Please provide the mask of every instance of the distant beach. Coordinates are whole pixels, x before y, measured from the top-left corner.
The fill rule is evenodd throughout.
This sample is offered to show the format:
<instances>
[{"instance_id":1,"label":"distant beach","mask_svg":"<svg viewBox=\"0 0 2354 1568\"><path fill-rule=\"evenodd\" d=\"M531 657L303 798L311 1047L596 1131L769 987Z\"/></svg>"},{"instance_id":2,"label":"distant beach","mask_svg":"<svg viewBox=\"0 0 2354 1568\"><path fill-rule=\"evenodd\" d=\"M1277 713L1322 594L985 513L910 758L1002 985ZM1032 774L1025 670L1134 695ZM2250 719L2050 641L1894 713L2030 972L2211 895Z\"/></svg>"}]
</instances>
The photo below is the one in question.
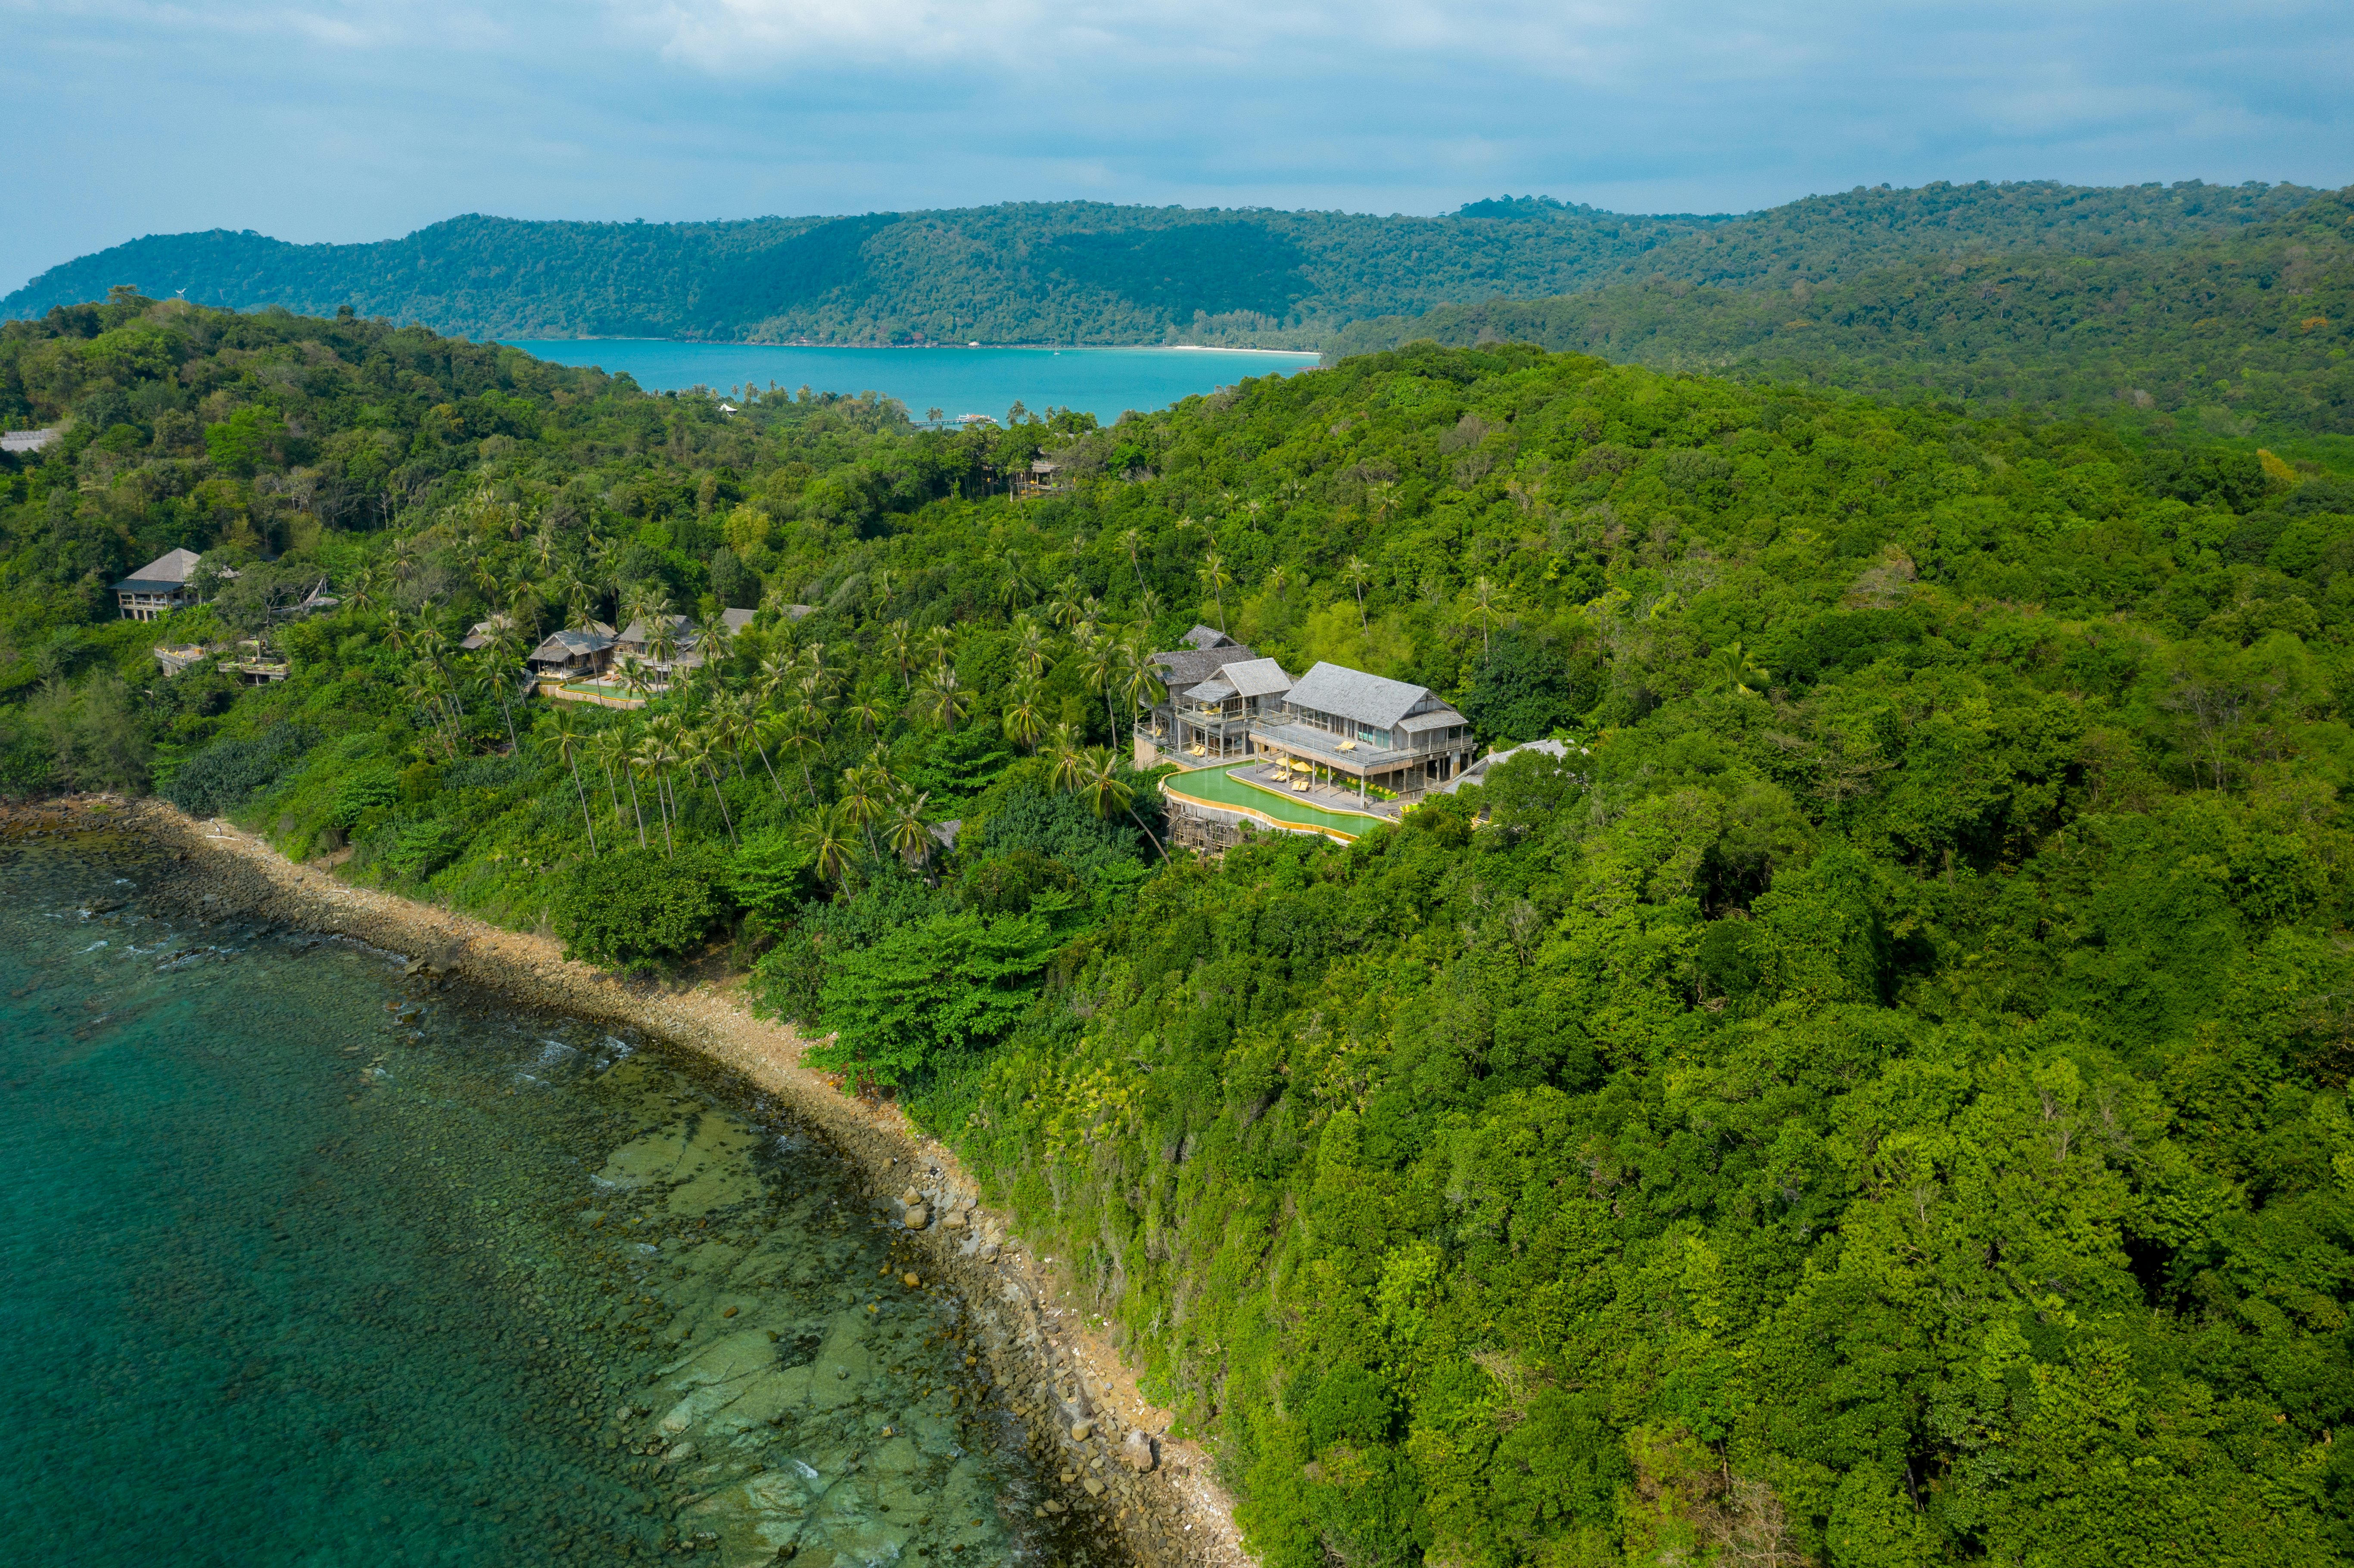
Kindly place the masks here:
<instances>
[{"instance_id":1,"label":"distant beach","mask_svg":"<svg viewBox=\"0 0 2354 1568\"><path fill-rule=\"evenodd\" d=\"M870 391L898 399L918 418L936 407L949 418L973 412L1002 419L1017 401L1033 413L1057 407L1084 411L1108 424L1126 411L1150 411L1243 379L1310 370L1320 361L1317 353L1174 345L1164 347L995 346L849 347L697 343L642 339L515 339L507 344L560 365L594 366L661 392L706 386L722 393L748 385L851 394Z\"/></svg>"}]
</instances>

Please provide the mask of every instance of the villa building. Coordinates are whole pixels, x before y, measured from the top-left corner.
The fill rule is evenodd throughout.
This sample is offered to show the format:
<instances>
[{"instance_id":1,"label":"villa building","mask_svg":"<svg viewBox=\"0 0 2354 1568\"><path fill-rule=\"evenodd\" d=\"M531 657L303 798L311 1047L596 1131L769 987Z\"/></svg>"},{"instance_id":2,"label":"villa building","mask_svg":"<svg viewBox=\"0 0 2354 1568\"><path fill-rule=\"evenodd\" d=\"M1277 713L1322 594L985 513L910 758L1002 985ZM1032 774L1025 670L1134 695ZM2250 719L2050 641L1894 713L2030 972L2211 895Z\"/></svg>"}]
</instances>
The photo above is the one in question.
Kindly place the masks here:
<instances>
[{"instance_id":1,"label":"villa building","mask_svg":"<svg viewBox=\"0 0 2354 1568\"><path fill-rule=\"evenodd\" d=\"M592 677L602 674L611 666L616 639L611 626L593 620L587 628L561 630L551 634L526 657L530 669L539 678L557 681Z\"/></svg>"},{"instance_id":2,"label":"villa building","mask_svg":"<svg viewBox=\"0 0 2354 1568\"><path fill-rule=\"evenodd\" d=\"M1320 661L1295 682L1271 659L1239 659L1217 666L1206 678L1172 694L1154 722L1176 752L1147 759L1140 744L1140 762L1172 760L1186 770L1162 780L1176 842L1220 852L1253 828L1319 833L1345 842L1379 821L1396 821L1405 808L1429 793L1449 791L1474 764L1478 747L1466 718L1426 688ZM1240 650L1230 642L1191 651L1202 657Z\"/></svg>"},{"instance_id":3,"label":"villa building","mask_svg":"<svg viewBox=\"0 0 2354 1568\"><path fill-rule=\"evenodd\" d=\"M200 558L196 552L181 547L158 557L112 587L123 619L151 621L170 611L196 602L190 578Z\"/></svg>"},{"instance_id":4,"label":"villa building","mask_svg":"<svg viewBox=\"0 0 2354 1568\"><path fill-rule=\"evenodd\" d=\"M1320 662L1281 694L1280 705L1251 726L1255 752L1307 781L1353 789L1363 800L1376 790L1406 799L1451 780L1477 754L1469 721L1426 688Z\"/></svg>"}]
</instances>

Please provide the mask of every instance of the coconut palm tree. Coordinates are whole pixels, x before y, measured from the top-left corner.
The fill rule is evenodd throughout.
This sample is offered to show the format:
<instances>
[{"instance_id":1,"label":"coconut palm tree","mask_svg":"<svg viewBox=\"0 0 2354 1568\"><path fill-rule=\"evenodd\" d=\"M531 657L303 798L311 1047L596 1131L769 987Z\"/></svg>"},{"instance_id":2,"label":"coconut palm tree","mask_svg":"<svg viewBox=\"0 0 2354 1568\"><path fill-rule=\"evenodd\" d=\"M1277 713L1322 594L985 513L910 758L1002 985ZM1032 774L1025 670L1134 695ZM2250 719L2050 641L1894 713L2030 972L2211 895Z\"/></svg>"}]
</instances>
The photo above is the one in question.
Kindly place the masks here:
<instances>
[{"instance_id":1,"label":"coconut palm tree","mask_svg":"<svg viewBox=\"0 0 2354 1568\"><path fill-rule=\"evenodd\" d=\"M922 816L929 794L902 792L892 804L886 842L914 868L928 855L935 841Z\"/></svg>"},{"instance_id":2,"label":"coconut palm tree","mask_svg":"<svg viewBox=\"0 0 2354 1568\"><path fill-rule=\"evenodd\" d=\"M1027 675L1034 679L1042 675L1053 662L1048 647L1048 633L1034 618L1024 615L1016 618L1013 623L1015 637L1015 658Z\"/></svg>"},{"instance_id":3,"label":"coconut palm tree","mask_svg":"<svg viewBox=\"0 0 2354 1568\"><path fill-rule=\"evenodd\" d=\"M560 758L570 771L583 814L584 822L593 855L599 851L578 764L578 756L588 744L586 737L568 711L559 706L554 715L553 732L556 747Z\"/></svg>"},{"instance_id":4,"label":"coconut palm tree","mask_svg":"<svg viewBox=\"0 0 2354 1568\"><path fill-rule=\"evenodd\" d=\"M1109 639L1099 636L1089 636L1078 643L1076 653L1077 668L1081 680L1090 691L1100 691L1106 703L1108 721L1113 743L1117 745L1119 738L1112 693L1120 674L1121 658L1118 645Z\"/></svg>"},{"instance_id":5,"label":"coconut palm tree","mask_svg":"<svg viewBox=\"0 0 2354 1568\"><path fill-rule=\"evenodd\" d=\"M1139 586L1140 595L1149 591L1140 572L1140 556L1143 539L1140 530L1130 526L1119 536L1119 545L1129 560Z\"/></svg>"},{"instance_id":6,"label":"coconut palm tree","mask_svg":"<svg viewBox=\"0 0 2354 1568\"><path fill-rule=\"evenodd\" d=\"M1352 586L1360 610L1361 632L1368 629L1364 603L1364 588L1372 574L1370 566L1359 556L1352 553L1341 567L1341 576Z\"/></svg>"},{"instance_id":7,"label":"coconut palm tree","mask_svg":"<svg viewBox=\"0 0 2354 1568\"><path fill-rule=\"evenodd\" d=\"M891 708L870 692L861 695L855 703L842 711L842 716L853 722L862 736L871 739L877 734L882 724L888 721Z\"/></svg>"},{"instance_id":8,"label":"coconut palm tree","mask_svg":"<svg viewBox=\"0 0 2354 1568\"><path fill-rule=\"evenodd\" d=\"M615 821L620 821L620 810L615 776L617 772L628 779L641 848L646 847L646 837L636 789L635 777L631 768L631 759L627 737L620 727L612 727L600 732L596 740L594 754L606 774Z\"/></svg>"},{"instance_id":9,"label":"coconut palm tree","mask_svg":"<svg viewBox=\"0 0 2354 1568\"><path fill-rule=\"evenodd\" d=\"M1055 725L1045 748L1050 763L1050 783L1060 793L1076 789L1085 774L1086 764L1081 747L1070 724L1066 721Z\"/></svg>"},{"instance_id":10,"label":"coconut palm tree","mask_svg":"<svg viewBox=\"0 0 2354 1568\"><path fill-rule=\"evenodd\" d=\"M655 781L658 810L664 836L666 858L675 853L670 823L671 814L667 792L667 769L675 760L675 753L669 744L664 731L650 721L641 737L632 761L634 766L646 771Z\"/></svg>"},{"instance_id":11,"label":"coconut palm tree","mask_svg":"<svg viewBox=\"0 0 2354 1568\"><path fill-rule=\"evenodd\" d=\"M1223 588L1233 584L1233 577L1216 550L1206 552L1196 572L1205 588L1214 595L1221 634L1227 632L1223 609Z\"/></svg>"},{"instance_id":12,"label":"coconut palm tree","mask_svg":"<svg viewBox=\"0 0 2354 1568\"><path fill-rule=\"evenodd\" d=\"M795 835L801 845L811 853L818 875L826 882L838 882L846 870L854 841L855 824L849 822L841 805L819 806L798 825Z\"/></svg>"},{"instance_id":13,"label":"coconut palm tree","mask_svg":"<svg viewBox=\"0 0 2354 1568\"><path fill-rule=\"evenodd\" d=\"M745 734L753 743L771 779L774 789L780 800L787 798L769 756L768 746L783 741L790 733L790 727L781 715L748 709Z\"/></svg>"},{"instance_id":14,"label":"coconut palm tree","mask_svg":"<svg viewBox=\"0 0 2354 1568\"><path fill-rule=\"evenodd\" d=\"M1034 750L1037 740L1044 732L1043 700L1039 685L1034 678L1024 677L1014 683L1001 726L1007 736L1026 750Z\"/></svg>"},{"instance_id":15,"label":"coconut palm tree","mask_svg":"<svg viewBox=\"0 0 2354 1568\"><path fill-rule=\"evenodd\" d=\"M1492 622L1502 614L1498 609L1499 588L1489 577L1483 576L1475 579L1469 593L1474 613L1479 620L1483 633L1483 660L1492 654L1491 636Z\"/></svg>"},{"instance_id":16,"label":"coconut palm tree","mask_svg":"<svg viewBox=\"0 0 2354 1568\"><path fill-rule=\"evenodd\" d=\"M915 644L913 633L905 620L896 620L887 624L881 635L882 650L896 667L901 677L904 692L911 687L910 670Z\"/></svg>"},{"instance_id":17,"label":"coconut palm tree","mask_svg":"<svg viewBox=\"0 0 2354 1568\"><path fill-rule=\"evenodd\" d=\"M949 652L954 641L954 632L945 626L935 626L925 630L920 639L922 648L936 670L947 667L949 662Z\"/></svg>"},{"instance_id":18,"label":"coconut palm tree","mask_svg":"<svg viewBox=\"0 0 2354 1568\"><path fill-rule=\"evenodd\" d=\"M1149 643L1140 633L1122 642L1120 652L1120 689L1131 705L1131 736L1139 730L1140 712L1156 706L1166 695L1166 690L1151 660Z\"/></svg>"},{"instance_id":19,"label":"coconut palm tree","mask_svg":"<svg viewBox=\"0 0 2354 1568\"><path fill-rule=\"evenodd\" d=\"M678 760L691 776L698 769L705 775L712 789L732 845L740 847L725 798L722 784L712 759L718 744L708 729L682 728L678 740Z\"/></svg>"},{"instance_id":20,"label":"coconut palm tree","mask_svg":"<svg viewBox=\"0 0 2354 1568\"><path fill-rule=\"evenodd\" d=\"M1117 754L1111 747L1090 748L1083 754L1075 788L1081 791L1098 818L1108 817L1114 809L1125 811L1167 864L1169 858L1160 841L1133 809L1133 789L1117 775Z\"/></svg>"}]
</instances>

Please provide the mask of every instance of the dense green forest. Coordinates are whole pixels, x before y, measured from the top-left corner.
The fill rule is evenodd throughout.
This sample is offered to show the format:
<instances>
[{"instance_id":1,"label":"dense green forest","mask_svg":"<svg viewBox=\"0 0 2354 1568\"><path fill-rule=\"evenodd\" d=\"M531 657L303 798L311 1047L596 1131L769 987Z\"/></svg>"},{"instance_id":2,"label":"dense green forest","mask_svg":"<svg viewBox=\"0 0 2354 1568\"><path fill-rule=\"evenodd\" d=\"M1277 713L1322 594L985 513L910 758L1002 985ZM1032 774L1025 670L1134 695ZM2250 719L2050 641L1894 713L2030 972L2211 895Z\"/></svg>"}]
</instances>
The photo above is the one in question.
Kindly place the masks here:
<instances>
[{"instance_id":1,"label":"dense green forest","mask_svg":"<svg viewBox=\"0 0 2354 1568\"><path fill-rule=\"evenodd\" d=\"M2340 191L2279 218L2109 257L2038 250L1917 260L1777 289L1698 286L1663 276L1549 299L1446 306L1424 315L1363 321L1341 331L1326 350L1329 360L1422 339L1454 344L1522 341L1670 370L1702 370L1754 381L1810 381L1891 397L1925 397L2077 410L2110 404L2195 414L2216 433L2267 427L2354 435L2354 200Z\"/></svg>"},{"instance_id":2,"label":"dense green forest","mask_svg":"<svg viewBox=\"0 0 2354 1568\"><path fill-rule=\"evenodd\" d=\"M1635 277L1732 288L1821 282L1901 260L2040 248L2062 254L2106 255L2237 228L2289 212L2315 193L2290 185L2084 187L2031 182L1851 190L1742 217L1633 217L1529 196L1477 202L1443 217L1044 204L913 213L662 225L520 221L467 216L377 244L304 246L233 231L149 237L58 266L0 301L0 317L29 317L127 285L151 296L245 310L272 306L328 315L340 307L472 337L638 336L861 344L937 342L1144 344L1176 342L1314 348L1350 322L1500 297L1528 299Z\"/></svg>"},{"instance_id":3,"label":"dense green forest","mask_svg":"<svg viewBox=\"0 0 2354 1568\"><path fill-rule=\"evenodd\" d=\"M1155 1391L1213 1445L1268 1564L2317 1564L2354 1560L2354 1233L2352 944L2354 482L2200 432L1659 372L1524 346L1408 345L1095 428L1065 415L983 432L916 431L890 403L771 395L739 412L378 322L233 315L128 295L0 329L0 382L68 437L0 470L0 752L9 788L152 787L362 880L467 906L619 966L732 968L763 1005L834 1033L827 1059L947 1138L1102 1310ZM1135 657L1206 618L1293 668L1324 657L1431 684L1495 741L1575 736L1348 845L1264 839L1214 863L1164 853L1151 789L1115 751L1150 690ZM514 648L552 625L667 606L708 622L726 604L763 608L692 680L636 713L582 715L515 695ZM109 621L102 584L170 545L203 550L208 604L156 625ZM155 674L151 642L267 629L292 669L280 685ZM1011 502L995 477L1045 447L1075 478L1063 494ZM310 620L275 616L325 574L343 603ZM465 630L503 612L510 628L467 654Z\"/></svg>"}]
</instances>

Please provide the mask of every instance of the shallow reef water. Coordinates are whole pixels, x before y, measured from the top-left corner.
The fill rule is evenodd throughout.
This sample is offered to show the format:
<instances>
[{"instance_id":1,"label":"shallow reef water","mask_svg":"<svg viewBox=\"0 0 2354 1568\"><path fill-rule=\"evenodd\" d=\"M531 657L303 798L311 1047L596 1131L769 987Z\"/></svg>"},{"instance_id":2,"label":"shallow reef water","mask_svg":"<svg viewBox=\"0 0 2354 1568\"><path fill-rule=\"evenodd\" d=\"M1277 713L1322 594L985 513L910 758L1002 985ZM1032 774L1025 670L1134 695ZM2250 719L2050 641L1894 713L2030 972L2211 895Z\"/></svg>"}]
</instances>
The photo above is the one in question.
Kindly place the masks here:
<instances>
[{"instance_id":1,"label":"shallow reef water","mask_svg":"<svg viewBox=\"0 0 2354 1568\"><path fill-rule=\"evenodd\" d=\"M405 972L398 957L302 932L172 916L141 894L171 868L135 842L90 836L0 845L0 1173L8 1224L0 1240L0 1403L16 1419L16 1456L0 1487L0 1563L251 1564L598 1563L676 1558L744 1565L1101 1563L1118 1555L1086 1509L1064 1512L991 1372L969 1306L928 1279L842 1157L787 1111L695 1057L576 1020L519 1011L489 992Z\"/></svg>"}]
</instances>

